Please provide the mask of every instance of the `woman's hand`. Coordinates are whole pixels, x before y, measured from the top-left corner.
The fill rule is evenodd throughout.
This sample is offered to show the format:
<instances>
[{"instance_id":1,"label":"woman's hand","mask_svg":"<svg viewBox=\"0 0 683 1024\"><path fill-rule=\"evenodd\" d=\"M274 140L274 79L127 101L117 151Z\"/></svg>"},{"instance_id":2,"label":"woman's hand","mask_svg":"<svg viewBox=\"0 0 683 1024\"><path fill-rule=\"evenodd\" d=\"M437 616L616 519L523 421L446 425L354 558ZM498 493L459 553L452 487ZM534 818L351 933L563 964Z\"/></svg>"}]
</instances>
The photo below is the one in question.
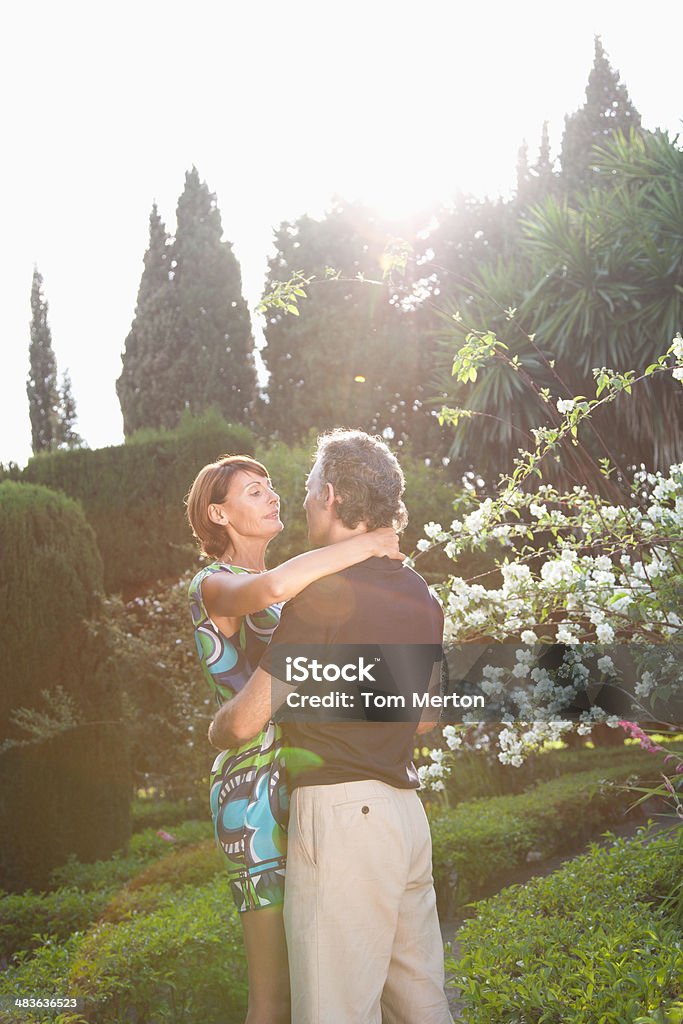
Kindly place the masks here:
<instances>
[{"instance_id":1,"label":"woman's hand","mask_svg":"<svg viewBox=\"0 0 683 1024\"><path fill-rule=\"evenodd\" d=\"M406 557L400 550L399 543L399 536L393 528L378 528L380 529L368 532L367 537L371 545L371 554L376 557L387 557L398 560L404 561Z\"/></svg>"}]
</instances>

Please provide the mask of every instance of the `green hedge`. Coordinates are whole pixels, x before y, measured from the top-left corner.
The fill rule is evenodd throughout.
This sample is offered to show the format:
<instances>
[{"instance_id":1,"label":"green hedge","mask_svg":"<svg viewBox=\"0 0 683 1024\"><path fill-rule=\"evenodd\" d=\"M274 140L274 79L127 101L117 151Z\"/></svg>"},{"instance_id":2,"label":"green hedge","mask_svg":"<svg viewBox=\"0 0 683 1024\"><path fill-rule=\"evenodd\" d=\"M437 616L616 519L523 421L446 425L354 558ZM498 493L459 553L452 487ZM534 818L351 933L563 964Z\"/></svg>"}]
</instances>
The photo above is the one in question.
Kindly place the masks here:
<instances>
[{"instance_id":1,"label":"green hedge","mask_svg":"<svg viewBox=\"0 0 683 1024\"><path fill-rule=\"evenodd\" d=\"M201 806L198 799L161 800L144 799L136 798L131 805L132 823L133 832L138 832L150 828L161 828L168 830L170 826L180 824L186 821L196 819L201 812L206 810L206 806ZM208 797L203 803L207 805Z\"/></svg>"},{"instance_id":2,"label":"green hedge","mask_svg":"<svg viewBox=\"0 0 683 1024\"><path fill-rule=\"evenodd\" d=\"M28 991L34 996L64 994L85 998L85 1014L65 1015L61 1021L86 1021L95 1024L118 1024L130 1020L184 1024L241 1024L245 1014L247 991L246 967L241 930L226 875L197 888L188 886L175 893L168 887L161 891L166 898L149 913L140 913L124 921L98 923L86 934L75 934L62 945L50 943L0 975L0 997ZM21 1019L27 1023L55 1020L46 1013L29 1012Z\"/></svg>"},{"instance_id":3,"label":"green hedge","mask_svg":"<svg viewBox=\"0 0 683 1024\"><path fill-rule=\"evenodd\" d=\"M460 988L466 1024L631 1024L679 1024L683 1018L683 933L673 923L659 897L666 894L683 870L683 832L679 829L651 840L645 832L631 841L618 840L608 848L594 848L548 877L533 879L523 887L513 886L477 906L477 917L466 922L459 933L461 959L447 964L453 981Z\"/></svg>"},{"instance_id":4,"label":"green hedge","mask_svg":"<svg viewBox=\"0 0 683 1024\"><path fill-rule=\"evenodd\" d=\"M184 822L167 830L175 841L169 842L160 837L155 829L147 829L132 836L126 848L115 853L111 858L90 863L82 863L73 858L52 872L51 884L56 887L77 887L86 891L102 887L111 887L128 882L143 872L155 860L170 855L177 856L178 851L211 837L213 833L211 820Z\"/></svg>"},{"instance_id":5,"label":"green hedge","mask_svg":"<svg viewBox=\"0 0 683 1024\"><path fill-rule=\"evenodd\" d=\"M101 609L102 565L92 530L77 502L44 487L5 480L0 485L0 643L7 668L0 693L0 730L5 739L0 749L0 885L12 891L45 885L49 872L72 852L84 860L106 856L129 837L129 792L127 737L121 721L120 679L108 629L98 618Z\"/></svg>"},{"instance_id":6,"label":"green hedge","mask_svg":"<svg viewBox=\"0 0 683 1024\"><path fill-rule=\"evenodd\" d=\"M507 795L524 792L533 785L579 771L606 769L618 766L622 761L635 762L640 761L643 771L650 771L654 759L636 744L627 741L621 745L612 747L581 747L577 749L548 749L532 755L519 768L512 768L492 759L489 754L469 751L459 753L456 767L445 782L450 806L475 798ZM656 741L670 750L683 750L683 736L660 736ZM431 745L427 737L423 737L417 758Z\"/></svg>"},{"instance_id":7,"label":"green hedge","mask_svg":"<svg viewBox=\"0 0 683 1024\"><path fill-rule=\"evenodd\" d=\"M134 435L126 444L94 450L84 449L46 453L32 459L22 474L23 480L60 490L80 501L95 532L104 563L104 585L108 592L137 592L152 581L178 576L196 562L196 551L185 519L184 498L198 470L224 453L254 454L254 437L246 428L227 424L218 415L208 414L195 420L188 420L174 431Z\"/></svg>"},{"instance_id":8,"label":"green hedge","mask_svg":"<svg viewBox=\"0 0 683 1024\"><path fill-rule=\"evenodd\" d=\"M35 893L30 890L20 894L0 893L0 959L7 958L20 951L29 951L43 944L48 936L58 942L62 942L75 932L84 930L101 914L110 903L115 893L114 889L100 889L90 892L84 892L76 888L69 887L46 893Z\"/></svg>"},{"instance_id":9,"label":"green hedge","mask_svg":"<svg viewBox=\"0 0 683 1024\"><path fill-rule=\"evenodd\" d=\"M527 793L472 801L434 816L431 821L434 875L438 904L442 916L446 916L473 898L503 873L525 863L530 852L543 858L576 847L625 813L635 800L633 793L612 784L643 768L638 758L631 764L620 760L619 765L608 770L581 772L538 785Z\"/></svg>"}]
</instances>

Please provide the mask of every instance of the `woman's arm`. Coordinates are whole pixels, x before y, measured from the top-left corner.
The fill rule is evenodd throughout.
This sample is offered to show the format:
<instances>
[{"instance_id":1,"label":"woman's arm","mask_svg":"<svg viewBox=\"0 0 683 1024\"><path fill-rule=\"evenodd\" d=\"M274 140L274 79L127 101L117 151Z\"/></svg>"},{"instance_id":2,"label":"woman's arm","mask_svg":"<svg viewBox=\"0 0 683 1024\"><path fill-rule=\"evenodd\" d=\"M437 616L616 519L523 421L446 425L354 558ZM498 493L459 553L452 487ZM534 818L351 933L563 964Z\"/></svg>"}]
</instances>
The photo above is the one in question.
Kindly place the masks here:
<instances>
[{"instance_id":1,"label":"woman's arm","mask_svg":"<svg viewBox=\"0 0 683 1024\"><path fill-rule=\"evenodd\" d=\"M401 561L404 557L399 550L397 533L391 528L381 528L291 558L274 569L258 574L213 573L202 582L202 595L209 614L215 617L236 617L262 610L271 604L286 601L320 578L340 571L374 556L380 557L387 556Z\"/></svg>"}]
</instances>

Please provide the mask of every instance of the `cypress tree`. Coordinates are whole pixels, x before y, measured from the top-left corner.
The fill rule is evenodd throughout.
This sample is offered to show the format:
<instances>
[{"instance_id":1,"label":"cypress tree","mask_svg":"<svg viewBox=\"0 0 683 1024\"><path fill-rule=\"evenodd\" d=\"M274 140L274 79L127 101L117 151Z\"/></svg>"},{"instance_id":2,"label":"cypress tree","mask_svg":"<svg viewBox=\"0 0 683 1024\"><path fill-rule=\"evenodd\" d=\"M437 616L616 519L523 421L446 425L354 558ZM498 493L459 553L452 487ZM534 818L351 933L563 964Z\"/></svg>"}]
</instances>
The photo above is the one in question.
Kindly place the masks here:
<instances>
[{"instance_id":1,"label":"cypress tree","mask_svg":"<svg viewBox=\"0 0 683 1024\"><path fill-rule=\"evenodd\" d=\"M169 383L169 396L174 399L178 417L185 408L196 414L214 405L231 423L250 423L256 396L256 377L253 340L249 310L243 297L240 267L229 242L222 241L223 228L215 197L194 167L185 175L185 186L177 205L177 229L173 249L173 285L175 314L172 377Z\"/></svg>"},{"instance_id":2,"label":"cypress tree","mask_svg":"<svg viewBox=\"0 0 683 1024\"><path fill-rule=\"evenodd\" d=\"M47 316L48 306L43 294L43 278L35 267L32 280L31 301L30 344L29 353L30 365L27 389L32 436L32 449L34 454L49 450L57 445L59 438L59 419L60 397L57 385L57 368Z\"/></svg>"},{"instance_id":3,"label":"cypress tree","mask_svg":"<svg viewBox=\"0 0 683 1024\"><path fill-rule=\"evenodd\" d=\"M173 397L168 390L168 378L172 357L173 315L170 275L171 260L168 234L158 213L157 206L153 204L149 220L149 245L144 257L143 270L138 293L134 319L125 343L122 372L116 384L124 422L125 436L143 427L173 426L176 418L171 409Z\"/></svg>"},{"instance_id":4,"label":"cypress tree","mask_svg":"<svg viewBox=\"0 0 683 1024\"><path fill-rule=\"evenodd\" d=\"M71 378L67 369L62 376L62 383L60 389L59 417L58 430L58 448L74 448L83 446L83 440L75 429L77 417L75 401L72 391Z\"/></svg>"},{"instance_id":5,"label":"cypress tree","mask_svg":"<svg viewBox=\"0 0 683 1024\"><path fill-rule=\"evenodd\" d=\"M126 435L144 427L175 428L185 410L197 415L214 406L232 423L250 422L256 395L256 377L250 316L242 292L240 268L229 242L222 242L223 230L215 196L201 180L195 167L186 173L184 190L178 201L176 238L171 243L155 205L150 216L150 238L132 328L126 340L122 372L117 384Z\"/></svg>"},{"instance_id":6,"label":"cypress tree","mask_svg":"<svg viewBox=\"0 0 683 1024\"><path fill-rule=\"evenodd\" d=\"M612 141L615 131L620 130L627 136L634 130L640 130L641 116L631 101L626 87L620 80L619 73L611 67L600 38L596 35L594 63L589 76L584 105L573 114L566 116L561 155L562 176L566 190L572 193L599 181L599 173L594 162L594 147Z\"/></svg>"}]
</instances>

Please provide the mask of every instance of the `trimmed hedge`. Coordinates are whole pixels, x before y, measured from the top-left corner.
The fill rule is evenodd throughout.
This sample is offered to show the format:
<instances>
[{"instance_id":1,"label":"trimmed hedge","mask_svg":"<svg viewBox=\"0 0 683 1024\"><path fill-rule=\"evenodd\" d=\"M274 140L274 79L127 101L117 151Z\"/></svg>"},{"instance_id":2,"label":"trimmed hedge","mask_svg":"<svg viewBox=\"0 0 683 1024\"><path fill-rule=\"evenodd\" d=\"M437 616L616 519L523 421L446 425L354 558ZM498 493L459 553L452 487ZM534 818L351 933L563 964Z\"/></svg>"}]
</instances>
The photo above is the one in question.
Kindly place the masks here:
<instances>
[{"instance_id":1,"label":"trimmed hedge","mask_svg":"<svg viewBox=\"0 0 683 1024\"><path fill-rule=\"evenodd\" d=\"M79 1021L89 1024L120 1024L124 1021L162 1022L182 1024L241 1024L246 1009L247 991L246 963L240 926L226 876L198 888L186 887L177 894L165 889L163 903L151 912L114 923L98 923L85 935L76 933L60 946L51 942L0 975L0 998L28 992L35 996L70 995L86 998L85 1013L60 1015L60 1024ZM23 1010L25 1023L55 1021L54 1013ZM0 1013L0 1021L16 1021L16 1017Z\"/></svg>"},{"instance_id":2,"label":"trimmed hedge","mask_svg":"<svg viewBox=\"0 0 683 1024\"><path fill-rule=\"evenodd\" d=\"M45 886L50 871L73 853L85 860L106 856L128 839L130 818L127 738L121 720L120 678L108 628L99 621L102 584L102 564L93 533L77 503L48 488L5 480L0 485L0 642L8 669L0 694L0 731L5 738L0 751L0 885L11 891Z\"/></svg>"},{"instance_id":3,"label":"trimmed hedge","mask_svg":"<svg viewBox=\"0 0 683 1024\"><path fill-rule=\"evenodd\" d=\"M586 1024L679 1024L683 1018L683 932L675 926L661 902L683 870L683 830L650 839L645 831L637 839L616 841L608 848L596 848L567 864L550 876L533 879L524 886L513 886L477 906L477 917L466 922L460 931L461 959L447 962L453 985L459 986L467 1024Z\"/></svg>"},{"instance_id":4,"label":"trimmed hedge","mask_svg":"<svg viewBox=\"0 0 683 1024\"><path fill-rule=\"evenodd\" d=\"M152 861L169 856L176 857L181 849L212 837L213 827L210 820L185 822L173 827L170 833L175 839L172 843L160 837L155 829L147 829L132 836L126 848L115 853L110 859L97 861L93 863L81 863L73 858L52 873L51 884L57 887L76 887L86 891L101 887L113 887L130 881L147 869Z\"/></svg>"},{"instance_id":5,"label":"trimmed hedge","mask_svg":"<svg viewBox=\"0 0 683 1024\"><path fill-rule=\"evenodd\" d=\"M0 893L0 959L7 959L17 952L31 950L43 944L48 936L61 943L75 932L83 930L96 920L111 901L116 890L110 889L99 889L89 893L69 886L50 893L36 893L29 891L19 894Z\"/></svg>"},{"instance_id":6,"label":"trimmed hedge","mask_svg":"<svg viewBox=\"0 0 683 1024\"><path fill-rule=\"evenodd\" d=\"M543 750L529 757L520 767L512 769L491 758L488 753L466 751L458 753L456 766L446 781L446 789L451 807L474 798L508 795L524 792L533 785L579 771L609 769L626 761L634 763L640 759L642 770L649 771L652 767L652 755L642 750L637 743L626 740L621 745L608 747L586 747ZM658 736L657 743L671 750L683 750L683 736ZM427 737L423 737L417 758L432 745Z\"/></svg>"},{"instance_id":7,"label":"trimmed hedge","mask_svg":"<svg viewBox=\"0 0 683 1024\"><path fill-rule=\"evenodd\" d=\"M197 562L197 554L185 517L184 498L196 474L203 465L226 453L254 454L254 437L247 428L228 424L214 413L194 420L189 420L173 431L135 435L125 444L95 450L81 449L48 453L32 458L21 476L23 480L60 490L80 501L95 532L104 563L104 585L107 592L138 592L152 581L177 576Z\"/></svg>"},{"instance_id":8,"label":"trimmed hedge","mask_svg":"<svg viewBox=\"0 0 683 1024\"><path fill-rule=\"evenodd\" d=\"M538 785L527 793L472 801L432 817L433 867L438 906L442 916L447 916L472 899L504 872L524 864L532 850L541 859L577 846L625 813L635 800L633 793L610 783L625 780L633 770L638 771L643 767L639 759L632 764L621 762L610 770L582 772Z\"/></svg>"}]
</instances>

